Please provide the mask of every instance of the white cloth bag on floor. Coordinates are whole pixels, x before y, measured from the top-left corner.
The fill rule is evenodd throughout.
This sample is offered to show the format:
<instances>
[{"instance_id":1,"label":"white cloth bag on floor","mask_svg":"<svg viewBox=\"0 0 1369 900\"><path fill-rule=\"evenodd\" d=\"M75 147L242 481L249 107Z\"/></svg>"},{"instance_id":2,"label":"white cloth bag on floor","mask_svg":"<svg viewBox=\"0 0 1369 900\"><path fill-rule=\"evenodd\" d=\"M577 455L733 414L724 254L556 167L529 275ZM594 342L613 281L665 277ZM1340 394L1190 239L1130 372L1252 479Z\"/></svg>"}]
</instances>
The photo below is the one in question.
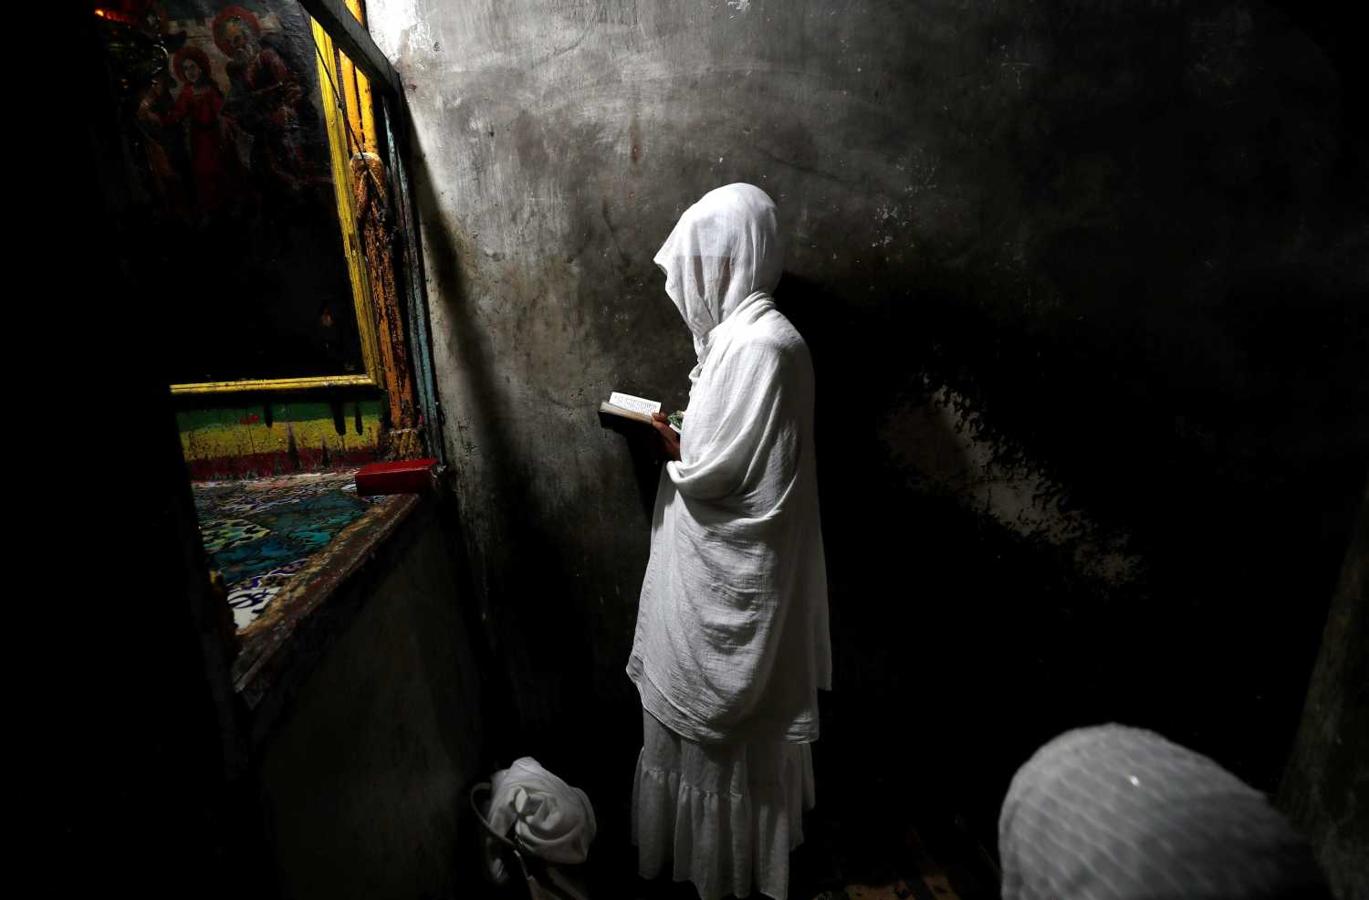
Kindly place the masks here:
<instances>
[{"instance_id":1,"label":"white cloth bag on floor","mask_svg":"<svg viewBox=\"0 0 1369 900\"><path fill-rule=\"evenodd\" d=\"M530 756L515 761L509 768L496 772L492 779L490 805L486 818L488 827L495 835L506 836L511 828L519 849L552 864L577 864L585 861L596 832L596 822L592 806L586 794L548 771ZM504 883L511 875L492 845L486 855L489 872L496 882Z\"/></svg>"}]
</instances>

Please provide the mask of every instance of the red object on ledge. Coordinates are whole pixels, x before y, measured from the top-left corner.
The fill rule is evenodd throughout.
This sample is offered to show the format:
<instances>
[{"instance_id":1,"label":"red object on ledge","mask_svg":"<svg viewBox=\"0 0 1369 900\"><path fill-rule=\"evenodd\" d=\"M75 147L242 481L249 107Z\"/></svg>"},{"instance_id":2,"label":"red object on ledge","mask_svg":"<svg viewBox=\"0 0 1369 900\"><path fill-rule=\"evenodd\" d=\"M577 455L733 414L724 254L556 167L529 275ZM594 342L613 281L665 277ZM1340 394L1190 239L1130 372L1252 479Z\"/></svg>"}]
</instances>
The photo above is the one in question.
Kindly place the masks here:
<instances>
[{"instance_id":1,"label":"red object on ledge","mask_svg":"<svg viewBox=\"0 0 1369 900\"><path fill-rule=\"evenodd\" d=\"M434 485L433 470L437 463L435 458L418 459L367 464L358 470L355 477L358 494L364 496L425 492Z\"/></svg>"}]
</instances>

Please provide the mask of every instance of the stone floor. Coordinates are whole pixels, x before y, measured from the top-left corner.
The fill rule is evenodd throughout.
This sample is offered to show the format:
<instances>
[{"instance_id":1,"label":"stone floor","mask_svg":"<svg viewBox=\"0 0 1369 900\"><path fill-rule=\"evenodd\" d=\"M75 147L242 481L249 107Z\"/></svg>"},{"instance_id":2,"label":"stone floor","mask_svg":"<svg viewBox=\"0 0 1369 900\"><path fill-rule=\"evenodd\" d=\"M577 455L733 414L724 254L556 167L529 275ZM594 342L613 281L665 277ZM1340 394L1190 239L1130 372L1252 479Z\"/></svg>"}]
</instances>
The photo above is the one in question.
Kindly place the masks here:
<instances>
[{"instance_id":1,"label":"stone floor","mask_svg":"<svg viewBox=\"0 0 1369 900\"><path fill-rule=\"evenodd\" d=\"M839 802L824 810L821 805L805 816L805 842L791 857L791 885L788 900L998 900L998 876L993 864L974 841L948 822L900 826L881 813L858 812L849 816ZM673 884L663 877L650 882L637 878L629 885L599 885L590 897L628 897L632 900L698 900L695 890L689 883ZM631 869L636 858L630 852L618 854L617 868ZM852 799L846 808L855 808L861 801Z\"/></svg>"}]
</instances>

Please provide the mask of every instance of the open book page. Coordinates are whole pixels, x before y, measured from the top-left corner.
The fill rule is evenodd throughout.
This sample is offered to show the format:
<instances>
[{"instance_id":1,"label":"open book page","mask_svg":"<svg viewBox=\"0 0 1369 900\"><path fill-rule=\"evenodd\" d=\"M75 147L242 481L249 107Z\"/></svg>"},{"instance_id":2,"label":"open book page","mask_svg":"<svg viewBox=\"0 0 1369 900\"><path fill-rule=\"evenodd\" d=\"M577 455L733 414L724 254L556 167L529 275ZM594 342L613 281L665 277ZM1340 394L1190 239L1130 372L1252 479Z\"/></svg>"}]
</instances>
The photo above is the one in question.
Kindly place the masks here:
<instances>
[{"instance_id":1,"label":"open book page","mask_svg":"<svg viewBox=\"0 0 1369 900\"><path fill-rule=\"evenodd\" d=\"M632 395L615 391L611 392L608 403L616 407L645 415L649 420L653 413L661 411L661 403Z\"/></svg>"},{"instance_id":2,"label":"open book page","mask_svg":"<svg viewBox=\"0 0 1369 900\"><path fill-rule=\"evenodd\" d=\"M654 421L651 414L660 412L662 404L658 401L654 401L621 392L611 392L609 400L599 406L600 412L650 424ZM673 420L669 425L677 434L681 430Z\"/></svg>"}]
</instances>

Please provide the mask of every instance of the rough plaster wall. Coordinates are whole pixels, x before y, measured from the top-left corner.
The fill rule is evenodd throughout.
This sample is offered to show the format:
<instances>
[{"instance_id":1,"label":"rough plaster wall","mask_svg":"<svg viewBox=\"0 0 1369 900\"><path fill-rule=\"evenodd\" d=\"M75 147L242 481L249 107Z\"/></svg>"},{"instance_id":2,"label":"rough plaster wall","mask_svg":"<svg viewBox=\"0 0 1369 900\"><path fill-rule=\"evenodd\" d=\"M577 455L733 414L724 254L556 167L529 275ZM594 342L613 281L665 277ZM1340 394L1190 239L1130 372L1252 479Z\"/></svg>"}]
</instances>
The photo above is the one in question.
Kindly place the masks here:
<instances>
[{"instance_id":1,"label":"rough plaster wall","mask_svg":"<svg viewBox=\"0 0 1369 900\"><path fill-rule=\"evenodd\" d=\"M428 516L403 528L422 531L371 588L359 614L305 683L284 719L260 751L261 783L283 898L431 898L465 896L480 877L474 868L478 843L476 825L468 813L466 790L482 776L484 733L474 652L460 606L469 600L458 593L448 534Z\"/></svg>"},{"instance_id":2,"label":"rough plaster wall","mask_svg":"<svg viewBox=\"0 0 1369 900\"><path fill-rule=\"evenodd\" d=\"M651 471L592 412L612 388L683 405L693 353L650 259L680 212L708 188L739 179L761 184L778 200L791 243L781 301L813 348L819 383L819 453L839 668L821 745L837 756L887 759L906 772L932 771L985 819L1014 765L1055 730L1111 717L1163 729L1269 787L1286 753L1369 444L1363 367L1365 262L1363 138L1347 128L1342 74L1312 38L1277 10L1256 2L767 2L763 0L608 0L515 3L370 0L371 29L404 76L417 129L417 172L441 400L474 576L513 691L510 755L529 751L618 798L634 757L632 695L622 674L646 550Z\"/></svg>"},{"instance_id":3,"label":"rough plaster wall","mask_svg":"<svg viewBox=\"0 0 1369 900\"><path fill-rule=\"evenodd\" d=\"M1362 900L1369 897L1369 655L1369 503L1369 486L1360 507L1355 535L1347 553L1323 634L1322 647L1312 674L1300 729L1279 792L1279 804L1313 840L1339 900Z\"/></svg>"}]
</instances>

